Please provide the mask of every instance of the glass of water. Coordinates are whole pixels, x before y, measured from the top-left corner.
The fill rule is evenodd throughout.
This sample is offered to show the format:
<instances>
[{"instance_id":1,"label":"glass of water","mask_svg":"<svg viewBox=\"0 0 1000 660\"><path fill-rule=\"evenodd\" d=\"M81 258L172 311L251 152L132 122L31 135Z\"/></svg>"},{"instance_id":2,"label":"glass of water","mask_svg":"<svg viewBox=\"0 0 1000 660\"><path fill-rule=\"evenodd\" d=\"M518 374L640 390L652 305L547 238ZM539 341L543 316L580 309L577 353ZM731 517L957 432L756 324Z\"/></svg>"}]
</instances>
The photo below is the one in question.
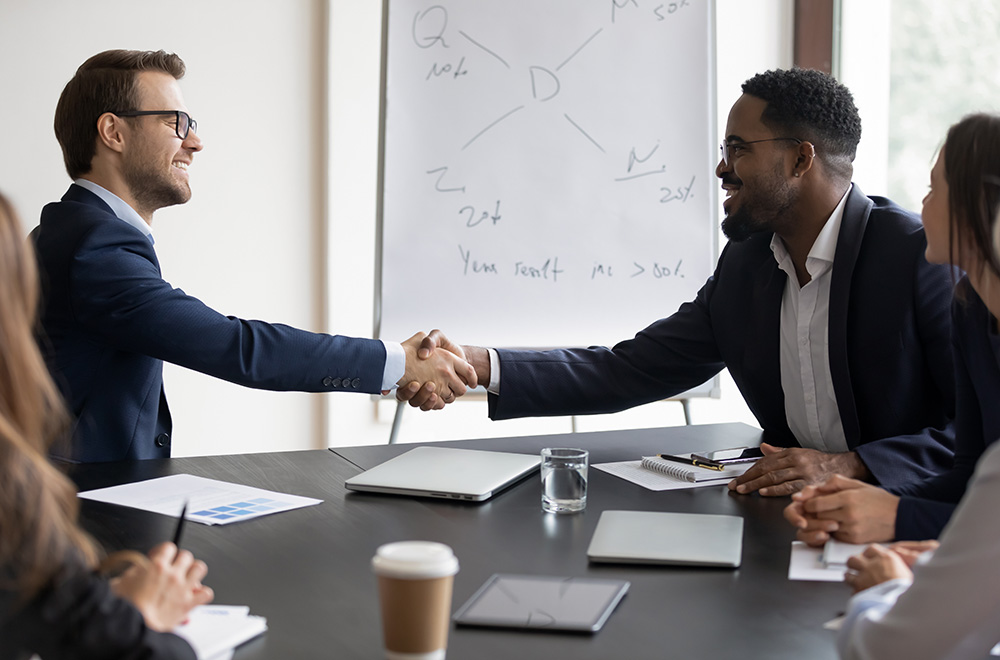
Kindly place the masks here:
<instances>
[{"instance_id":1,"label":"glass of water","mask_svg":"<svg viewBox=\"0 0 1000 660\"><path fill-rule=\"evenodd\" d=\"M544 448L541 452L542 510L546 512L559 513L574 513L585 510L587 497L588 469L589 454L587 450L568 448Z\"/></svg>"}]
</instances>

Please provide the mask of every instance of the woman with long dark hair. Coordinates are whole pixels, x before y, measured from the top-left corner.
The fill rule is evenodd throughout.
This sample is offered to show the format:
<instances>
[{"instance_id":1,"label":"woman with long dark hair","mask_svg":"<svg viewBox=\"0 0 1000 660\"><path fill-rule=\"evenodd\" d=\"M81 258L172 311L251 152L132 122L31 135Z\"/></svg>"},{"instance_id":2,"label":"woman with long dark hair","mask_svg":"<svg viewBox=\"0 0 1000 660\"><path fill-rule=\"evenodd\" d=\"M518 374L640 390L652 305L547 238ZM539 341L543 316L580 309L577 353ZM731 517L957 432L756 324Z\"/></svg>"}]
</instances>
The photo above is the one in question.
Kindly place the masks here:
<instances>
[{"instance_id":1,"label":"woman with long dark hair","mask_svg":"<svg viewBox=\"0 0 1000 660\"><path fill-rule=\"evenodd\" d=\"M849 560L846 581L859 592L852 598L838 644L844 658L958 659L986 657L1000 638L1000 445L1000 335L1000 261L997 240L1000 224L1000 115L972 114L951 128L931 174L931 188L924 200L922 215L928 243L927 260L955 265L967 273L957 284L953 331L956 360L957 444L955 468L935 481L926 482L919 495L962 498L937 543L906 543L886 548L876 545Z\"/></svg>"},{"instance_id":2,"label":"woman with long dark hair","mask_svg":"<svg viewBox=\"0 0 1000 660\"><path fill-rule=\"evenodd\" d=\"M200 584L208 568L171 544L158 545L147 558L137 553L120 553L111 559L124 559L133 565L111 583L96 572L100 552L77 524L78 502L74 485L47 460L48 447L67 427L67 415L33 337L38 296L35 260L10 203L0 194L0 658L25 658L34 653L46 659L79 658L195 658L189 644L169 633L194 606L211 601L212 590Z\"/></svg>"}]
</instances>

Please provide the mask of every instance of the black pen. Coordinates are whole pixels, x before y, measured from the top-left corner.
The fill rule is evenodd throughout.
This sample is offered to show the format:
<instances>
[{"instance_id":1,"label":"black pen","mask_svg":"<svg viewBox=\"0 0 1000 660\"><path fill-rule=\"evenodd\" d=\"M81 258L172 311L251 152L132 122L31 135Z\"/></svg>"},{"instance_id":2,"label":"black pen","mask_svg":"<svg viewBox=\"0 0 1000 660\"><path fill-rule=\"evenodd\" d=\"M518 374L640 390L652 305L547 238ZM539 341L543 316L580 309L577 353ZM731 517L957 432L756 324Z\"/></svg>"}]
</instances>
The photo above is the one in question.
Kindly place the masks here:
<instances>
[{"instance_id":1,"label":"black pen","mask_svg":"<svg viewBox=\"0 0 1000 660\"><path fill-rule=\"evenodd\" d=\"M180 546L180 543L184 527L186 511L188 507L188 502L185 501L175 532L173 539L173 543L179 550Z\"/></svg>"},{"instance_id":2,"label":"black pen","mask_svg":"<svg viewBox=\"0 0 1000 660\"><path fill-rule=\"evenodd\" d=\"M705 459L697 459L682 457L666 454L657 454L658 458L682 463L713 470L720 471L724 470L724 465L713 461L709 461Z\"/></svg>"}]
</instances>

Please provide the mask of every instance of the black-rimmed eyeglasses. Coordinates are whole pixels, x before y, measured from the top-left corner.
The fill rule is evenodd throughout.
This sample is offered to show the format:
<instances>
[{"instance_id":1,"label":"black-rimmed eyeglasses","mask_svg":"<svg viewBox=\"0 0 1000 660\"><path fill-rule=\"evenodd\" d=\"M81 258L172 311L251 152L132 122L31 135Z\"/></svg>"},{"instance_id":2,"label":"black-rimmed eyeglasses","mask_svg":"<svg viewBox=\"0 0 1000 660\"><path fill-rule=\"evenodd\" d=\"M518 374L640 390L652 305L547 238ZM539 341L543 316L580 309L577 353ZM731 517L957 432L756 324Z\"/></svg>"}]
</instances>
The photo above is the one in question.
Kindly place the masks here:
<instances>
[{"instance_id":1,"label":"black-rimmed eyeglasses","mask_svg":"<svg viewBox=\"0 0 1000 660\"><path fill-rule=\"evenodd\" d=\"M797 144L801 144L803 140L791 137L778 137L747 141L738 140L731 142L727 140L723 140L720 145L721 157L726 166L728 166L733 157L733 150L743 146L756 143L787 140L795 142Z\"/></svg>"},{"instance_id":2,"label":"black-rimmed eyeglasses","mask_svg":"<svg viewBox=\"0 0 1000 660\"><path fill-rule=\"evenodd\" d=\"M157 115L173 115L175 118L175 131L177 136L182 140L187 138L191 129L197 134L197 121L192 118L187 112L174 110L170 111L133 111L111 112L113 114L120 117L133 117Z\"/></svg>"}]
</instances>

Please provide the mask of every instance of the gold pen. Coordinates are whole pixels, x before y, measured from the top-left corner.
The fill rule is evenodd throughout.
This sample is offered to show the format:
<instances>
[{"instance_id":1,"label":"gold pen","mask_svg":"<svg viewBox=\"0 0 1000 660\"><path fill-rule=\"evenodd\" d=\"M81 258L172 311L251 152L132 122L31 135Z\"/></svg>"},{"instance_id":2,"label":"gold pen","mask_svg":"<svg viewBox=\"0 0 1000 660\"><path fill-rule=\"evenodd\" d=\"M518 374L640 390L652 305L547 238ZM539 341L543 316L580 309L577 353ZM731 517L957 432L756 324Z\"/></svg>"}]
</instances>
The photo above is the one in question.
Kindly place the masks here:
<instances>
[{"instance_id":1,"label":"gold pen","mask_svg":"<svg viewBox=\"0 0 1000 660\"><path fill-rule=\"evenodd\" d=\"M697 459L681 457L667 454L657 454L658 458L692 465L698 467L719 471L723 471L725 466L719 463L712 461L707 461L704 459Z\"/></svg>"}]
</instances>

